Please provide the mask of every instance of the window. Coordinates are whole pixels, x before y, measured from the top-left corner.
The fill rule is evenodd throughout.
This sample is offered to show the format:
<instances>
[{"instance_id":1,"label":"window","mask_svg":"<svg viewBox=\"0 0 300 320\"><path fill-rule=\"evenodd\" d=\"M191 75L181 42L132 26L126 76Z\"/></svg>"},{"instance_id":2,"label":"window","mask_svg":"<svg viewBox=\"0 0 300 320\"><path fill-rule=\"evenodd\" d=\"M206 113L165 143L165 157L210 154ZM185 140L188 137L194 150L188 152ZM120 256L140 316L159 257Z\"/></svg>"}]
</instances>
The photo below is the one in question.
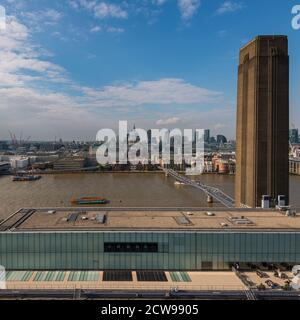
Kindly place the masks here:
<instances>
[{"instance_id":1,"label":"window","mask_svg":"<svg viewBox=\"0 0 300 320\"><path fill-rule=\"evenodd\" d=\"M156 243L104 243L104 252L129 252L158 252L158 244Z\"/></svg>"}]
</instances>

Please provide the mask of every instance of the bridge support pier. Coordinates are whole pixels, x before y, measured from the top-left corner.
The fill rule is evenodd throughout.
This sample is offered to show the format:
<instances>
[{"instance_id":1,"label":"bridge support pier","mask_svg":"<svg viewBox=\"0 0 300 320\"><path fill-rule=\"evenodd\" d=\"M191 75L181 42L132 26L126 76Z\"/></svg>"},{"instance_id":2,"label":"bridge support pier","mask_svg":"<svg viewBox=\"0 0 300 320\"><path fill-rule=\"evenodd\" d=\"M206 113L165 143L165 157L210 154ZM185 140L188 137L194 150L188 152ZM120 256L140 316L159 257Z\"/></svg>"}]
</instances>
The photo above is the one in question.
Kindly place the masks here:
<instances>
[{"instance_id":1,"label":"bridge support pier","mask_svg":"<svg viewBox=\"0 0 300 320\"><path fill-rule=\"evenodd\" d=\"M209 195L207 195L207 203L208 203L212 204L213 202L213 197Z\"/></svg>"}]
</instances>

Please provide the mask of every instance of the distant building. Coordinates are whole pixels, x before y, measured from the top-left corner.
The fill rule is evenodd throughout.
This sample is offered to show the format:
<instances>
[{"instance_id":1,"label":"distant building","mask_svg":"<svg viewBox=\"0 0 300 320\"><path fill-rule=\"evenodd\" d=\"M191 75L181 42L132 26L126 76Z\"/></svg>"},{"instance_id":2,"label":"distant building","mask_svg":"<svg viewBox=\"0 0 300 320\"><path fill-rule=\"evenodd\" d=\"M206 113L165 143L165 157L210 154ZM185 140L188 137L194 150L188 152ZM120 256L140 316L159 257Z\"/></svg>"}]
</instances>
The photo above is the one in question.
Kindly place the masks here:
<instances>
[{"instance_id":1,"label":"distant building","mask_svg":"<svg viewBox=\"0 0 300 320\"><path fill-rule=\"evenodd\" d=\"M40 170L53 169L53 164L50 162L37 162L33 164L31 165L33 166L31 166L33 170Z\"/></svg>"},{"instance_id":2,"label":"distant building","mask_svg":"<svg viewBox=\"0 0 300 320\"><path fill-rule=\"evenodd\" d=\"M37 154L36 158L36 162L53 162L59 159L59 155L53 154L49 154L41 155Z\"/></svg>"},{"instance_id":3,"label":"distant building","mask_svg":"<svg viewBox=\"0 0 300 320\"><path fill-rule=\"evenodd\" d=\"M4 141L0 141L0 151L7 151L9 148L8 143Z\"/></svg>"},{"instance_id":4,"label":"distant building","mask_svg":"<svg viewBox=\"0 0 300 320\"><path fill-rule=\"evenodd\" d=\"M148 144L151 145L152 137L152 131L150 130L147 131Z\"/></svg>"},{"instance_id":5,"label":"distant building","mask_svg":"<svg viewBox=\"0 0 300 320\"><path fill-rule=\"evenodd\" d=\"M205 129L204 132L204 141L205 143L209 143L210 141L210 130L209 129Z\"/></svg>"},{"instance_id":6,"label":"distant building","mask_svg":"<svg viewBox=\"0 0 300 320\"><path fill-rule=\"evenodd\" d=\"M290 158L289 161L289 173L292 174L296 175L300 175L300 158Z\"/></svg>"},{"instance_id":7,"label":"distant building","mask_svg":"<svg viewBox=\"0 0 300 320\"><path fill-rule=\"evenodd\" d=\"M85 159L83 158L71 157L67 157L69 158L63 158L58 160L54 162L53 168L54 170L69 171L82 169L85 165Z\"/></svg>"},{"instance_id":8,"label":"distant building","mask_svg":"<svg viewBox=\"0 0 300 320\"><path fill-rule=\"evenodd\" d=\"M30 159L27 157L10 157L10 162L12 169L27 169L30 163Z\"/></svg>"},{"instance_id":9,"label":"distant building","mask_svg":"<svg viewBox=\"0 0 300 320\"><path fill-rule=\"evenodd\" d=\"M259 36L242 48L240 52L240 62L238 74L238 99L237 122L237 146L236 189L235 193L237 206L246 205L252 207L260 207L262 195L269 195L273 199L277 199L278 195L285 195L288 203L289 193L289 161L288 157L289 147L288 135L289 131L289 69L288 40L286 36Z\"/></svg>"},{"instance_id":10,"label":"distant building","mask_svg":"<svg viewBox=\"0 0 300 320\"><path fill-rule=\"evenodd\" d=\"M40 151L45 151L47 152L56 151L62 148L63 146L62 142L59 143L55 142L42 142L44 143L39 143L38 146Z\"/></svg>"},{"instance_id":11,"label":"distant building","mask_svg":"<svg viewBox=\"0 0 300 320\"><path fill-rule=\"evenodd\" d=\"M291 158L300 158L300 146L298 145L294 145L290 147L290 152L289 154Z\"/></svg>"},{"instance_id":12,"label":"distant building","mask_svg":"<svg viewBox=\"0 0 300 320\"><path fill-rule=\"evenodd\" d=\"M227 143L227 138L223 135L217 135L217 143L219 144L223 144Z\"/></svg>"},{"instance_id":13,"label":"distant building","mask_svg":"<svg viewBox=\"0 0 300 320\"><path fill-rule=\"evenodd\" d=\"M152 136L152 131L150 130L147 131L148 145L148 162L150 165L151 161L151 152Z\"/></svg>"},{"instance_id":14,"label":"distant building","mask_svg":"<svg viewBox=\"0 0 300 320\"><path fill-rule=\"evenodd\" d=\"M298 129L292 129L289 131L289 135L290 143L295 144L299 143L299 134Z\"/></svg>"},{"instance_id":15,"label":"distant building","mask_svg":"<svg viewBox=\"0 0 300 320\"><path fill-rule=\"evenodd\" d=\"M235 158L234 154L230 153L217 153L215 154L214 154L211 161L212 161L213 172L215 172L221 174L234 174L236 170L235 167L236 166L235 162Z\"/></svg>"},{"instance_id":16,"label":"distant building","mask_svg":"<svg viewBox=\"0 0 300 320\"><path fill-rule=\"evenodd\" d=\"M0 162L0 175L3 174L7 174L10 170L11 166L9 162Z\"/></svg>"},{"instance_id":17,"label":"distant building","mask_svg":"<svg viewBox=\"0 0 300 320\"><path fill-rule=\"evenodd\" d=\"M214 137L210 137L209 139L209 143L212 144L216 144L217 142L216 138Z\"/></svg>"}]
</instances>

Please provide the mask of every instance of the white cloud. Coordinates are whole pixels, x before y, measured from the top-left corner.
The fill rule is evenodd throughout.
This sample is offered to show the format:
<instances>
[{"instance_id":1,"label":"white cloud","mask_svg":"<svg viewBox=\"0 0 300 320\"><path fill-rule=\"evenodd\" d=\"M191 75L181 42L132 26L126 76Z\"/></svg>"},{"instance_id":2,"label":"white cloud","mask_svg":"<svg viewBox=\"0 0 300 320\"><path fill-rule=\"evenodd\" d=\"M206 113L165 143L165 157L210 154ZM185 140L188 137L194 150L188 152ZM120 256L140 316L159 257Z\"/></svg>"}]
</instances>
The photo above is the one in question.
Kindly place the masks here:
<instances>
[{"instance_id":1,"label":"white cloud","mask_svg":"<svg viewBox=\"0 0 300 320\"><path fill-rule=\"evenodd\" d=\"M110 18L110 17L115 18L127 18L128 16L127 12L125 10L121 9L121 7L114 4L110 4L103 2L100 3L94 7L94 12L95 16L101 19Z\"/></svg>"},{"instance_id":2,"label":"white cloud","mask_svg":"<svg viewBox=\"0 0 300 320\"><path fill-rule=\"evenodd\" d=\"M7 30L0 33L0 112L1 116L0 129L0 135L6 136L9 128L18 131L20 126L29 134L41 138L52 137L54 128L59 128L70 137L86 136L87 132L93 134L103 126L113 125L120 114L128 118L128 112L133 113L140 112L142 120L145 121L145 111L140 111L145 108L151 111L151 106L159 106L162 111L164 106L186 106L191 105L198 106L217 103L224 98L221 93L206 89L177 78L167 78L150 81L141 81L105 86L97 89L88 87L80 87L68 78L66 70L60 66L50 61L49 56L45 59L44 50L32 42L31 30L14 17L9 16L7 20ZM172 119L162 113L155 119L171 123L177 121L178 115L174 114Z\"/></svg>"},{"instance_id":3,"label":"white cloud","mask_svg":"<svg viewBox=\"0 0 300 320\"><path fill-rule=\"evenodd\" d=\"M92 33L97 33L101 31L103 29L99 26L95 26L91 28L90 31Z\"/></svg>"},{"instance_id":4,"label":"white cloud","mask_svg":"<svg viewBox=\"0 0 300 320\"><path fill-rule=\"evenodd\" d=\"M217 103L222 97L221 93L202 88L188 83L181 79L166 78L154 81L142 81L135 83L130 83L122 85L118 85L106 86L97 90L85 87L81 89L94 106L102 108L113 107L135 107L143 105L163 105L178 104L185 105L192 104Z\"/></svg>"},{"instance_id":5,"label":"white cloud","mask_svg":"<svg viewBox=\"0 0 300 320\"><path fill-rule=\"evenodd\" d=\"M154 0L152 1L154 5L156 5L160 6L165 4L168 0Z\"/></svg>"},{"instance_id":6,"label":"white cloud","mask_svg":"<svg viewBox=\"0 0 300 320\"><path fill-rule=\"evenodd\" d=\"M77 10L79 9L79 3L75 0L68 0L69 5L74 9Z\"/></svg>"},{"instance_id":7,"label":"white cloud","mask_svg":"<svg viewBox=\"0 0 300 320\"><path fill-rule=\"evenodd\" d=\"M176 123L180 122L180 118L176 117L170 117L172 118L162 119L158 120L156 123L156 125L160 126L163 125L167 125L178 124Z\"/></svg>"},{"instance_id":8,"label":"white cloud","mask_svg":"<svg viewBox=\"0 0 300 320\"><path fill-rule=\"evenodd\" d=\"M52 9L44 9L46 10L42 10L31 12L22 12L21 14L27 21L29 25L33 26L36 30L40 30L41 28L41 23L44 25L56 25L62 19L63 15L62 13L56 10Z\"/></svg>"},{"instance_id":9,"label":"white cloud","mask_svg":"<svg viewBox=\"0 0 300 320\"><path fill-rule=\"evenodd\" d=\"M60 132L64 137L81 139L89 134L90 138L99 128L99 120L94 117L79 106L73 98L65 94L54 92L41 91L27 87L13 87L11 88L0 88L1 102L0 106L1 118L0 134L3 138L8 135L8 130L15 132L22 130L30 135L35 139L47 139L52 138ZM93 131L91 132L91 126Z\"/></svg>"},{"instance_id":10,"label":"white cloud","mask_svg":"<svg viewBox=\"0 0 300 320\"><path fill-rule=\"evenodd\" d=\"M107 28L107 32L111 33L120 34L124 32L125 30L123 28L109 27Z\"/></svg>"},{"instance_id":11,"label":"white cloud","mask_svg":"<svg viewBox=\"0 0 300 320\"><path fill-rule=\"evenodd\" d=\"M240 10L244 8L244 6L243 4L239 2L230 1L226 1L217 9L216 13L220 15L228 13L233 12Z\"/></svg>"},{"instance_id":12,"label":"white cloud","mask_svg":"<svg viewBox=\"0 0 300 320\"><path fill-rule=\"evenodd\" d=\"M183 19L188 19L194 16L197 12L201 4L201 0L178 0L178 4L181 15Z\"/></svg>"},{"instance_id":13,"label":"white cloud","mask_svg":"<svg viewBox=\"0 0 300 320\"><path fill-rule=\"evenodd\" d=\"M37 79L38 81L42 75L45 80L52 81L61 81L64 77L65 72L63 68L48 61L41 59L41 57L44 53L42 49L30 42L30 35L29 30L25 25L20 23L15 17L9 16L7 18L6 32L0 32L0 72L2 76L1 79L0 86L4 86L8 84L12 85L11 81L15 80L15 85L20 85L25 81ZM30 77L27 73L31 73ZM31 75L33 72L36 75Z\"/></svg>"},{"instance_id":14,"label":"white cloud","mask_svg":"<svg viewBox=\"0 0 300 320\"><path fill-rule=\"evenodd\" d=\"M97 26L95 26L90 29L91 34L92 33L98 33L102 31L103 31L113 34L119 34L124 33L125 30L123 28L115 27L110 26L102 28L103 27Z\"/></svg>"},{"instance_id":15,"label":"white cloud","mask_svg":"<svg viewBox=\"0 0 300 320\"><path fill-rule=\"evenodd\" d=\"M69 0L69 3L72 8L78 10L83 9L93 13L93 15L97 18L101 19L114 18L125 19L129 16L128 15L127 11L125 10L119 5L114 4L107 1L102 1L94 0L96 1L82 0Z\"/></svg>"},{"instance_id":16,"label":"white cloud","mask_svg":"<svg viewBox=\"0 0 300 320\"><path fill-rule=\"evenodd\" d=\"M0 33L0 49L3 50L12 50L16 48L21 48L25 50L27 46L24 46L24 42L28 37L29 32L27 27L25 25L21 24L13 17L7 17L6 20L6 25L7 27L5 31Z\"/></svg>"},{"instance_id":17,"label":"white cloud","mask_svg":"<svg viewBox=\"0 0 300 320\"><path fill-rule=\"evenodd\" d=\"M5 30L6 26L6 11L4 7L0 5L0 31L3 30Z\"/></svg>"},{"instance_id":18,"label":"white cloud","mask_svg":"<svg viewBox=\"0 0 300 320\"><path fill-rule=\"evenodd\" d=\"M26 5L26 2L28 1L22 0L6 0L5 6L8 10L9 8L9 12L14 12L18 11L23 10ZM3 0L2 2L4 2ZM3 3L2 5L4 5Z\"/></svg>"},{"instance_id":19,"label":"white cloud","mask_svg":"<svg viewBox=\"0 0 300 320\"><path fill-rule=\"evenodd\" d=\"M62 41L67 42L68 40L68 38L67 38L60 33L62 32L56 31L55 31L51 33L51 36L56 38ZM48 55L51 55L49 52Z\"/></svg>"},{"instance_id":20,"label":"white cloud","mask_svg":"<svg viewBox=\"0 0 300 320\"><path fill-rule=\"evenodd\" d=\"M51 9L46 9L48 10L44 10L39 12L43 18L48 18L54 21L57 21L61 19L63 15L63 14L55 10Z\"/></svg>"},{"instance_id":21,"label":"white cloud","mask_svg":"<svg viewBox=\"0 0 300 320\"><path fill-rule=\"evenodd\" d=\"M235 104L231 105L223 104L212 108L205 108L200 111L196 109L190 110L191 109L182 110L182 113L177 113L176 117L180 119L180 123L176 125L180 128L194 128L203 129L210 128L213 130L213 134L219 134L221 133L231 137L235 135L233 123L235 122L236 114L236 108Z\"/></svg>"}]
</instances>

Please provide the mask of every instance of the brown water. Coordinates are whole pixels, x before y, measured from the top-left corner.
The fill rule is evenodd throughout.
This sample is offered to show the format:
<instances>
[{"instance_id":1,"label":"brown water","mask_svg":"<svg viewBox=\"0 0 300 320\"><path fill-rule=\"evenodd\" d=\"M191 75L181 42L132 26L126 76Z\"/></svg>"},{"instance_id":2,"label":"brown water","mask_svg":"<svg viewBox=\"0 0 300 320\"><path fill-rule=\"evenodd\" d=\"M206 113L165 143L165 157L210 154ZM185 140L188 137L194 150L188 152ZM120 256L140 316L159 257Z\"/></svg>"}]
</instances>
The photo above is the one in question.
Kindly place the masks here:
<instances>
[{"instance_id":1,"label":"brown water","mask_svg":"<svg viewBox=\"0 0 300 320\"><path fill-rule=\"evenodd\" d=\"M103 174L44 175L41 180L33 182L12 182L12 177L8 176L0 176L0 220L22 207L46 207L69 206L71 198L94 196L104 197L110 200L109 206L120 207L207 207L205 195L197 189L186 186L174 186L174 178L166 178L163 174L157 173L145 173L141 174L129 173L107 173ZM233 196L234 194L234 176L210 175L204 175L199 178L203 183L221 188L225 192ZM294 205L300 206L300 176L290 176L291 202ZM219 206L216 202L215 206Z\"/></svg>"}]
</instances>

